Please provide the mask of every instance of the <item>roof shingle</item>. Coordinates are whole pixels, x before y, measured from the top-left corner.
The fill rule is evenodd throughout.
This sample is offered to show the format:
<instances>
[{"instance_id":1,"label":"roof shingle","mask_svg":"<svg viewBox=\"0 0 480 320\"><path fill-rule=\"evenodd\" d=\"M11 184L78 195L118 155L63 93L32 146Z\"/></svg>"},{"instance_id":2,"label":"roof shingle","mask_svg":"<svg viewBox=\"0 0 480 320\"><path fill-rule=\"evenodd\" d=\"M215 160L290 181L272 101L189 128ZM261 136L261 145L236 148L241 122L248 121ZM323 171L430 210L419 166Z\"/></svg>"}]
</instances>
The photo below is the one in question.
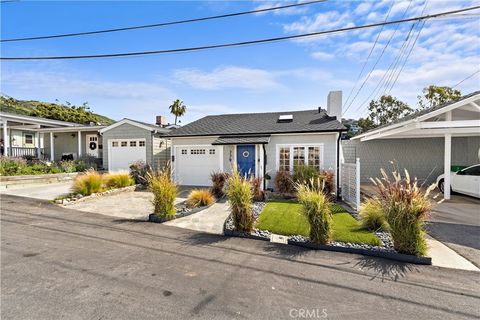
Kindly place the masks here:
<instances>
[{"instance_id":1,"label":"roof shingle","mask_svg":"<svg viewBox=\"0 0 480 320\"><path fill-rule=\"evenodd\" d=\"M329 117L324 110L305 110L303 111L292 111L261 113L237 114L229 114L223 115L207 116L170 132L166 136L176 137L191 136L226 135L272 134L279 133L327 132L338 131L346 131L345 127L333 117ZM289 122L278 122L279 115L288 115L293 115L293 121Z\"/></svg>"}]
</instances>

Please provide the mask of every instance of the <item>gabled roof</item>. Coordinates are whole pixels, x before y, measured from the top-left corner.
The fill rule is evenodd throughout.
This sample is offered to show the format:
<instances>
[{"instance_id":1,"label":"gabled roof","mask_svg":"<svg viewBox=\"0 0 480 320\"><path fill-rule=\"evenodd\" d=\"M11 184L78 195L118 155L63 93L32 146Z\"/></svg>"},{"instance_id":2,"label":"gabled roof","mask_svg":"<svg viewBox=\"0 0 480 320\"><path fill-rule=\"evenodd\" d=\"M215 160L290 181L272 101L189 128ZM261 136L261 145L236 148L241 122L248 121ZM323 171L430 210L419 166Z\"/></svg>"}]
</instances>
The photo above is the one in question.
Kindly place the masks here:
<instances>
[{"instance_id":1,"label":"gabled roof","mask_svg":"<svg viewBox=\"0 0 480 320\"><path fill-rule=\"evenodd\" d=\"M267 134L292 133L336 132L348 130L334 117L329 117L324 110L317 110L290 111L261 113L227 114L223 115L207 116L177 129L173 130L165 136L176 137L229 135L244 135ZM288 122L279 121L280 115L293 115L292 121Z\"/></svg>"},{"instance_id":2,"label":"gabled roof","mask_svg":"<svg viewBox=\"0 0 480 320\"><path fill-rule=\"evenodd\" d=\"M422 129L433 128L434 124L426 125L428 124L421 125L420 122L429 121L433 119L437 123L436 127L442 130L452 126L451 121L438 121L439 117L454 110L468 110L470 109L478 115L480 115L480 91L475 91L456 100L439 105L417 111L407 116L392 122L367 131L352 138L352 139L371 140L381 136L385 136L393 132L404 131L409 131L406 129ZM474 119L472 118L466 122L458 122L455 128L459 128L463 126L472 127L478 127L479 116ZM445 124L445 128L439 126Z\"/></svg>"},{"instance_id":3,"label":"gabled roof","mask_svg":"<svg viewBox=\"0 0 480 320\"><path fill-rule=\"evenodd\" d=\"M119 126L123 124L129 124L149 131L156 132L169 132L170 130L159 126L138 121L126 118L125 118L121 120L100 130L101 131L98 132L103 133Z\"/></svg>"}]
</instances>

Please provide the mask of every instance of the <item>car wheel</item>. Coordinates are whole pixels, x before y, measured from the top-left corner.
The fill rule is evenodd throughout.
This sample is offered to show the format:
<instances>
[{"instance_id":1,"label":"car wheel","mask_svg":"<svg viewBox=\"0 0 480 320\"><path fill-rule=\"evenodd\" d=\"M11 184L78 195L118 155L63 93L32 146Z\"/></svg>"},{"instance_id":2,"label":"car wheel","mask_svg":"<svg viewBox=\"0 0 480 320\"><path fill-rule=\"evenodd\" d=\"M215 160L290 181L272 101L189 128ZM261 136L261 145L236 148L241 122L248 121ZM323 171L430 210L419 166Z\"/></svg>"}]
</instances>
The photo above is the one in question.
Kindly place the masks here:
<instances>
[{"instance_id":1,"label":"car wheel","mask_svg":"<svg viewBox=\"0 0 480 320\"><path fill-rule=\"evenodd\" d=\"M444 181L443 179L439 181L438 186L439 190L443 193L444 193Z\"/></svg>"}]
</instances>

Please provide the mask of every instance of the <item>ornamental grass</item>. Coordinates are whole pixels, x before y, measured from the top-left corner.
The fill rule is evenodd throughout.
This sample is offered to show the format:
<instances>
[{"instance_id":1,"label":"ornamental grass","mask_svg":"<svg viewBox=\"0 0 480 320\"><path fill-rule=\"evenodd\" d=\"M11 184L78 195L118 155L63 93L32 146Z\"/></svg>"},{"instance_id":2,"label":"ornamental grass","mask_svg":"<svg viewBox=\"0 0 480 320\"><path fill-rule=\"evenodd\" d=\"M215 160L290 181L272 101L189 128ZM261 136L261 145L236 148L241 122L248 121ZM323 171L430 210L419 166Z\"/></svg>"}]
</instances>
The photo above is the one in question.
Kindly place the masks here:
<instances>
[{"instance_id":1,"label":"ornamental grass","mask_svg":"<svg viewBox=\"0 0 480 320\"><path fill-rule=\"evenodd\" d=\"M249 180L242 177L238 171L235 168L233 172L228 178L226 182L225 193L229 202L233 221L237 231L245 233L249 233L252 231L253 225L252 204L253 194Z\"/></svg>"}]
</instances>

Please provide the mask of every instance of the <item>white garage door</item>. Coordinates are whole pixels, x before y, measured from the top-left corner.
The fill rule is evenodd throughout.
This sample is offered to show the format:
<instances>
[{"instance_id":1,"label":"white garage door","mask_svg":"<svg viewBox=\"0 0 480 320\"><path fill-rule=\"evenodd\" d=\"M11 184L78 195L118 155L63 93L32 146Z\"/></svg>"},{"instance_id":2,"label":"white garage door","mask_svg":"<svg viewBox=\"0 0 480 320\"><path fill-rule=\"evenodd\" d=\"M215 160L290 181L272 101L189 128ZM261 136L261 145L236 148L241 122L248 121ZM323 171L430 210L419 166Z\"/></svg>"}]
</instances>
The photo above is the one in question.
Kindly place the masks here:
<instances>
[{"instance_id":1,"label":"white garage door","mask_svg":"<svg viewBox=\"0 0 480 320\"><path fill-rule=\"evenodd\" d=\"M174 174L176 182L181 185L202 186L211 186L210 174L214 171L219 171L221 167L222 156L220 147L212 146L177 146L175 149L175 167Z\"/></svg>"},{"instance_id":2,"label":"white garage door","mask_svg":"<svg viewBox=\"0 0 480 320\"><path fill-rule=\"evenodd\" d=\"M108 160L109 164L109 171L113 172L116 171L129 171L129 167L131 163L140 160L146 162L146 143L145 139L110 139L108 147L109 156Z\"/></svg>"}]
</instances>

